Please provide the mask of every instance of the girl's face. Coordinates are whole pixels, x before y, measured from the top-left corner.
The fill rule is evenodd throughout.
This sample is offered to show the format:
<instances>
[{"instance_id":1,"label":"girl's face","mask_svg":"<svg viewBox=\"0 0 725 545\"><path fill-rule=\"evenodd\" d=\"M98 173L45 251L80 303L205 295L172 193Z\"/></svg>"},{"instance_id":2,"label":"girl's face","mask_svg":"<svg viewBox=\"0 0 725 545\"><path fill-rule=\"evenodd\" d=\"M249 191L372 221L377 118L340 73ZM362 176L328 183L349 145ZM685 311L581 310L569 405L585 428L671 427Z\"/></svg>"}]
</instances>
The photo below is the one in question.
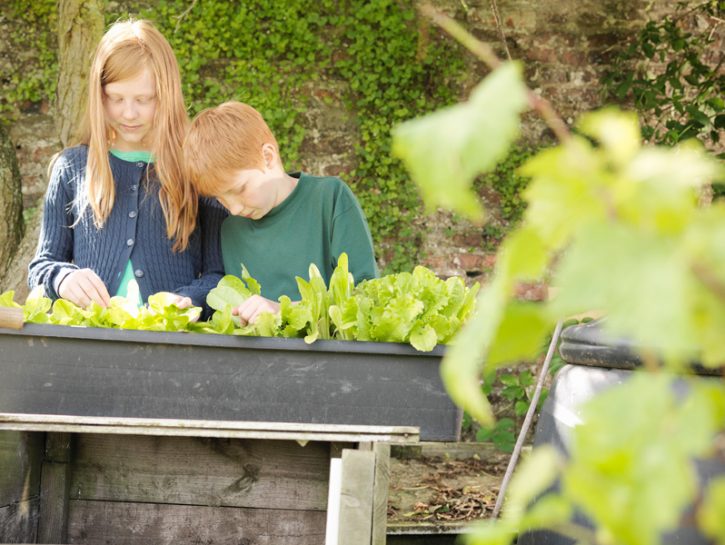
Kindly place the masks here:
<instances>
[{"instance_id":1,"label":"girl's face","mask_svg":"<svg viewBox=\"0 0 725 545\"><path fill-rule=\"evenodd\" d=\"M103 102L107 121L117 135L111 147L121 151L150 151L150 143L144 139L153 131L153 122L157 104L156 89L154 75L145 67L137 76L130 78L106 84L104 88Z\"/></svg>"}]
</instances>

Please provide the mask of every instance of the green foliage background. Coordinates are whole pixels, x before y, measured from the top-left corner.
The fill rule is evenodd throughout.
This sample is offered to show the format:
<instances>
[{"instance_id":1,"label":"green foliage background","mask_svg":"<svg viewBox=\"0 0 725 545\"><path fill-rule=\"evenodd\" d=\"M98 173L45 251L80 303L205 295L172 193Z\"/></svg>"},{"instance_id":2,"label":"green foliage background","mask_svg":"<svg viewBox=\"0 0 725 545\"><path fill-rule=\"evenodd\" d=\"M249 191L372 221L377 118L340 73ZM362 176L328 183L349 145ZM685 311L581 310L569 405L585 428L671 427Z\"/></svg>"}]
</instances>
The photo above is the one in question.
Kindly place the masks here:
<instances>
[{"instance_id":1,"label":"green foliage background","mask_svg":"<svg viewBox=\"0 0 725 545\"><path fill-rule=\"evenodd\" d=\"M287 170L304 169L304 115L311 105L311 90L330 81L332 89L343 89L335 101L344 105L357 126L354 149L345 150L348 159L340 176L351 186L366 213L385 273L411 269L419 260L420 235L413 231L413 220L422 213L418 192L399 161L390 156L390 130L396 123L458 101L465 75L462 49L425 25L417 14L412 1L376 0L291 0L281 3L269 0L192 2L185 0L138 1L108 2L105 13L107 26L121 18L133 16L152 20L170 41L180 62L185 95L191 116L202 109L234 98L252 104L263 114L278 138ZM44 0L32 3L10 0L11 17L19 22L9 41L16 50L37 51L37 61L19 67L9 77L10 85L0 98L0 112L7 123L17 116L18 110L54 96L57 73L56 37L57 2Z\"/></svg>"}]
</instances>

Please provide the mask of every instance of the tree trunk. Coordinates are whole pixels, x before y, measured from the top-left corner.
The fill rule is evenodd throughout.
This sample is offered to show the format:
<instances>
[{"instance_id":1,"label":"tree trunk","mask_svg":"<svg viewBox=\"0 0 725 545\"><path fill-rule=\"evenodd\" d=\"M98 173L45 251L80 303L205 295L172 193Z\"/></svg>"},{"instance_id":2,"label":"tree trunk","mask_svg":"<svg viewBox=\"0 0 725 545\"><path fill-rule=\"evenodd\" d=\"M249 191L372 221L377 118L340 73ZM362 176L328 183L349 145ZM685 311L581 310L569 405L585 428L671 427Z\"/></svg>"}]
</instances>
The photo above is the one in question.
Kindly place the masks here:
<instances>
[{"instance_id":1,"label":"tree trunk","mask_svg":"<svg viewBox=\"0 0 725 545\"><path fill-rule=\"evenodd\" d=\"M92 56L103 33L104 25L102 0L58 0L58 9L59 80L58 80L56 109L58 132L63 147L77 143L87 102L88 88L88 77Z\"/></svg>"},{"instance_id":2,"label":"tree trunk","mask_svg":"<svg viewBox=\"0 0 725 545\"><path fill-rule=\"evenodd\" d=\"M42 214L38 213L25 225L25 234L20 243L17 251L15 257L10 264L6 272L5 277L0 280L0 293L9 290L15 291L14 299L17 303L24 303L29 292L27 283L28 269L28 265L35 253L37 246L41 228Z\"/></svg>"},{"instance_id":3,"label":"tree trunk","mask_svg":"<svg viewBox=\"0 0 725 545\"><path fill-rule=\"evenodd\" d=\"M91 59L96 46L102 36L104 25L102 6L103 0L58 0L59 77L55 107L56 125L63 148L77 143L80 132L88 94L87 83ZM22 206L19 177L14 150L4 132L0 132L0 291L15 290L15 301L24 302L27 295L27 267L33 256L38 242L42 214L36 214L25 227L25 237L23 237ZM15 171L11 176L6 158L11 151ZM13 253L16 257L11 261Z\"/></svg>"},{"instance_id":4,"label":"tree trunk","mask_svg":"<svg viewBox=\"0 0 725 545\"><path fill-rule=\"evenodd\" d=\"M6 130L0 125L0 278L5 273L17 249L23 233L21 179L14 147Z\"/></svg>"}]
</instances>

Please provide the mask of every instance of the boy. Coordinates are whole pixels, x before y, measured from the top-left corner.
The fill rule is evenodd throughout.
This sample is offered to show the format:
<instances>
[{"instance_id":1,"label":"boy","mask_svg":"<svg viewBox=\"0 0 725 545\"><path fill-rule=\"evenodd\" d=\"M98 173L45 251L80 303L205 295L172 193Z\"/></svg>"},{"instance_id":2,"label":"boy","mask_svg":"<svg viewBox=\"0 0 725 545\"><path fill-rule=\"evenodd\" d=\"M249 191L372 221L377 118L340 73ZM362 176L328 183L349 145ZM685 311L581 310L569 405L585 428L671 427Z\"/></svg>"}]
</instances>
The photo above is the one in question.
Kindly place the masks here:
<instances>
[{"instance_id":1,"label":"boy","mask_svg":"<svg viewBox=\"0 0 725 545\"><path fill-rule=\"evenodd\" d=\"M241 263L262 286L262 296L253 296L232 312L240 317L242 323L254 323L261 312L277 312L279 308L278 298L285 294L293 300L300 298L294 276L307 277L310 263L316 264L327 284L341 252L347 252L349 259L349 269L356 283L378 276L370 232L362 211L354 195L344 182L336 177L317 177L302 173L287 174L283 167L276 139L260 114L249 105L231 101L201 112L193 121L183 146L186 171L190 181L201 195L215 197L230 213L221 228L222 255L226 274L241 275Z\"/></svg>"}]
</instances>

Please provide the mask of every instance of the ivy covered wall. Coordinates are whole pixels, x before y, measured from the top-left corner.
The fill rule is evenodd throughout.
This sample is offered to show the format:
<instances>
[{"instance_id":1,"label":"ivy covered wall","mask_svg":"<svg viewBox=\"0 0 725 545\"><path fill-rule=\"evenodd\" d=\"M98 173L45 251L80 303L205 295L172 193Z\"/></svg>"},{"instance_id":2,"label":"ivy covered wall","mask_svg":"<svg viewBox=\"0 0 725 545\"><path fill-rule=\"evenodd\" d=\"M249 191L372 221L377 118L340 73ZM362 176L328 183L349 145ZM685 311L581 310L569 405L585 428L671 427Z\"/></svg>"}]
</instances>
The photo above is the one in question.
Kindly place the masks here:
<instances>
[{"instance_id":1,"label":"ivy covered wall","mask_svg":"<svg viewBox=\"0 0 725 545\"><path fill-rule=\"evenodd\" d=\"M106 23L131 15L152 19L169 39L179 57L190 114L231 98L251 103L263 113L278 136L287 169L341 176L354 189L370 221L381 266L388 271L406 269L422 261L443 275L464 274L477 279L491 268L496 241L521 212L519 191L526 183L513 170L529 153L528 148L546 145L549 135L533 118L526 121L524 141L499 170L479 183L479 192L489 206L491 221L485 226L474 226L442 213L423 217L418 194L399 162L390 157L390 129L395 123L465 98L486 71L476 60L417 15L417 1L387 0L292 0L282 3L268 0L230 1L161 0L157 2L113 1L106 4ZM566 119L600 105L605 98L599 80L612 64L617 48L643 27L650 8L662 14L675 7L667 0L498 0L501 26L497 26L489 1L436 0L436 4L506 56L501 31L512 57L523 60L530 86L551 100ZM15 142L24 178L26 206L32 210L43 190L45 156L55 148L52 119L56 69L54 24L55 0L9 0L0 4L0 31L9 38L0 44L0 112Z\"/></svg>"}]
</instances>

